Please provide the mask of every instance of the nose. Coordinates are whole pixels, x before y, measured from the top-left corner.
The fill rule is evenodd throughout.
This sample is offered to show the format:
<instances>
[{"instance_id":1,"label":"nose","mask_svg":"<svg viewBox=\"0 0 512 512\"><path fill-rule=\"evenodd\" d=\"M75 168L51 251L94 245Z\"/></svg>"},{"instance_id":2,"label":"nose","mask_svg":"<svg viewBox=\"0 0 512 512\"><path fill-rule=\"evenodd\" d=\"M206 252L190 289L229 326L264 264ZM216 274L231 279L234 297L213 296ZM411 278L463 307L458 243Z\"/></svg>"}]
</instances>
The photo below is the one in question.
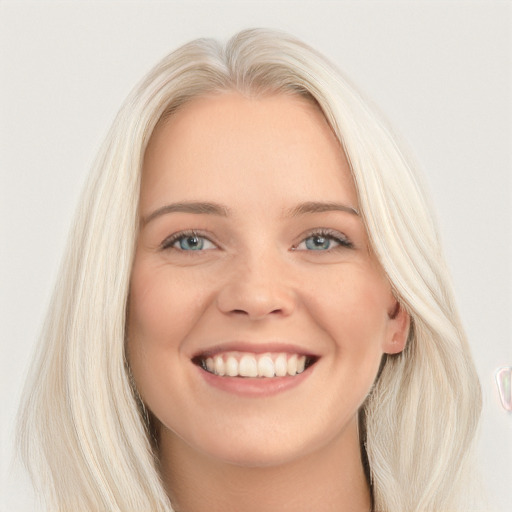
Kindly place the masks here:
<instances>
[{"instance_id":1,"label":"nose","mask_svg":"<svg viewBox=\"0 0 512 512\"><path fill-rule=\"evenodd\" d=\"M217 296L217 306L220 311L225 314L244 316L252 320L260 320L272 316L289 316L296 307L296 295L289 274L282 263L278 264L275 259L257 257L239 264L235 264L230 270L229 277L223 285Z\"/></svg>"}]
</instances>

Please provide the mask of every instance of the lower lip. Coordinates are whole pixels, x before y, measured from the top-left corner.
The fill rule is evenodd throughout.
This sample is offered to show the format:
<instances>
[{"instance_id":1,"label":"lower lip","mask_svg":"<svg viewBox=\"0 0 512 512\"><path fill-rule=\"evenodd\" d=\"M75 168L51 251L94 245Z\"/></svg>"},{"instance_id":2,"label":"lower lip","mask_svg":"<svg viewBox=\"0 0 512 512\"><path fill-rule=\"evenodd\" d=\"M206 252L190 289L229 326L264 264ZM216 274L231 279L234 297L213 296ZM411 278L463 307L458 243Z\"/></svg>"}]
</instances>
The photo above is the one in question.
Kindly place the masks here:
<instances>
[{"instance_id":1,"label":"lower lip","mask_svg":"<svg viewBox=\"0 0 512 512\"><path fill-rule=\"evenodd\" d=\"M219 376L206 371L196 365L197 370L208 385L229 393L241 396L252 397L265 397L275 395L293 388L299 385L307 379L312 372L314 364L301 373L293 376L266 378L225 377Z\"/></svg>"}]
</instances>

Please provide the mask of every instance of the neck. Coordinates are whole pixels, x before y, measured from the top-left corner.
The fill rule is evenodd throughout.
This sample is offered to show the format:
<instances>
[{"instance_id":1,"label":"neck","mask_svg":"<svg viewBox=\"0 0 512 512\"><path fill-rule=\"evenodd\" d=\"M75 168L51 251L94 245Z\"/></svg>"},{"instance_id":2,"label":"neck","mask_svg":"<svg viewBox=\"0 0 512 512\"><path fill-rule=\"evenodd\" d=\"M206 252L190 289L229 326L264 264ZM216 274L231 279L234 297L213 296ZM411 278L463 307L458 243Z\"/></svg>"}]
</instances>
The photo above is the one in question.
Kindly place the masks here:
<instances>
[{"instance_id":1,"label":"neck","mask_svg":"<svg viewBox=\"0 0 512 512\"><path fill-rule=\"evenodd\" d=\"M241 466L217 460L200 453L176 438L165 436L166 441L160 446L163 481L176 512L262 512L298 512L315 510L315 512L369 512L371 505L370 492L361 461L357 423L356 419L339 438L311 454L277 465L262 467Z\"/></svg>"}]
</instances>

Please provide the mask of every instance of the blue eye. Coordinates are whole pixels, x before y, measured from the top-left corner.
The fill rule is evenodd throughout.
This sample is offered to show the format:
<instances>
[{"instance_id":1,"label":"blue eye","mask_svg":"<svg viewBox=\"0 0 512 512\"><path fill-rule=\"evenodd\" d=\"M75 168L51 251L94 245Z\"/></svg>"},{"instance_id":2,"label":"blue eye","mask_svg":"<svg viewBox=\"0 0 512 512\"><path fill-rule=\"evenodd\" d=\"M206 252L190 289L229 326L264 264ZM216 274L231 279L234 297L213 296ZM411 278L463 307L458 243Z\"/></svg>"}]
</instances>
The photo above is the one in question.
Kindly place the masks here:
<instances>
[{"instance_id":1,"label":"blue eye","mask_svg":"<svg viewBox=\"0 0 512 512\"><path fill-rule=\"evenodd\" d=\"M314 233L305 238L302 242L295 247L295 250L320 251L328 251L340 248L353 248L353 244L341 233L328 230Z\"/></svg>"},{"instance_id":2,"label":"blue eye","mask_svg":"<svg viewBox=\"0 0 512 512\"><path fill-rule=\"evenodd\" d=\"M165 240L161 245L161 249L174 249L180 251L200 251L212 249L216 247L209 239L194 232L182 232L171 236Z\"/></svg>"},{"instance_id":3,"label":"blue eye","mask_svg":"<svg viewBox=\"0 0 512 512\"><path fill-rule=\"evenodd\" d=\"M330 238L320 235L314 235L305 239L305 245L307 249L312 250L326 250L330 249L333 242L335 241Z\"/></svg>"},{"instance_id":4,"label":"blue eye","mask_svg":"<svg viewBox=\"0 0 512 512\"><path fill-rule=\"evenodd\" d=\"M190 251L188 250L194 251L203 249L205 244L205 239L195 235L183 237L176 241L174 245L178 244L181 250Z\"/></svg>"}]
</instances>

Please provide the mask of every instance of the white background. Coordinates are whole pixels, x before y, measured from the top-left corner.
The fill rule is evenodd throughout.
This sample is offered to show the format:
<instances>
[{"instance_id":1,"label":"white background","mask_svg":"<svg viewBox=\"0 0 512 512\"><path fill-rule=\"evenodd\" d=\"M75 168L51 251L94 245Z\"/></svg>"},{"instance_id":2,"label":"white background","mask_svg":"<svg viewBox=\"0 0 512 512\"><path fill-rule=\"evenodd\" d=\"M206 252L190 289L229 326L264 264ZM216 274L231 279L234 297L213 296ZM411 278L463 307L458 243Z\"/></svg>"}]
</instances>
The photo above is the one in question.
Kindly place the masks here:
<instances>
[{"instance_id":1,"label":"white background","mask_svg":"<svg viewBox=\"0 0 512 512\"><path fill-rule=\"evenodd\" d=\"M29 358L41 327L79 191L101 141L123 98L148 69L169 51L193 38L207 36L225 39L242 28L264 26L288 30L324 53L373 99L408 143L420 164L434 203L457 295L484 390L484 408L479 452L490 502L487 511L504 512L512 509L512 417L499 404L493 373L499 366L512 365L512 127L512 4L507 1L260 1L0 2L0 374L2 445L2 511L34 511L28 484L16 466L10 466L14 417Z\"/></svg>"}]
</instances>

